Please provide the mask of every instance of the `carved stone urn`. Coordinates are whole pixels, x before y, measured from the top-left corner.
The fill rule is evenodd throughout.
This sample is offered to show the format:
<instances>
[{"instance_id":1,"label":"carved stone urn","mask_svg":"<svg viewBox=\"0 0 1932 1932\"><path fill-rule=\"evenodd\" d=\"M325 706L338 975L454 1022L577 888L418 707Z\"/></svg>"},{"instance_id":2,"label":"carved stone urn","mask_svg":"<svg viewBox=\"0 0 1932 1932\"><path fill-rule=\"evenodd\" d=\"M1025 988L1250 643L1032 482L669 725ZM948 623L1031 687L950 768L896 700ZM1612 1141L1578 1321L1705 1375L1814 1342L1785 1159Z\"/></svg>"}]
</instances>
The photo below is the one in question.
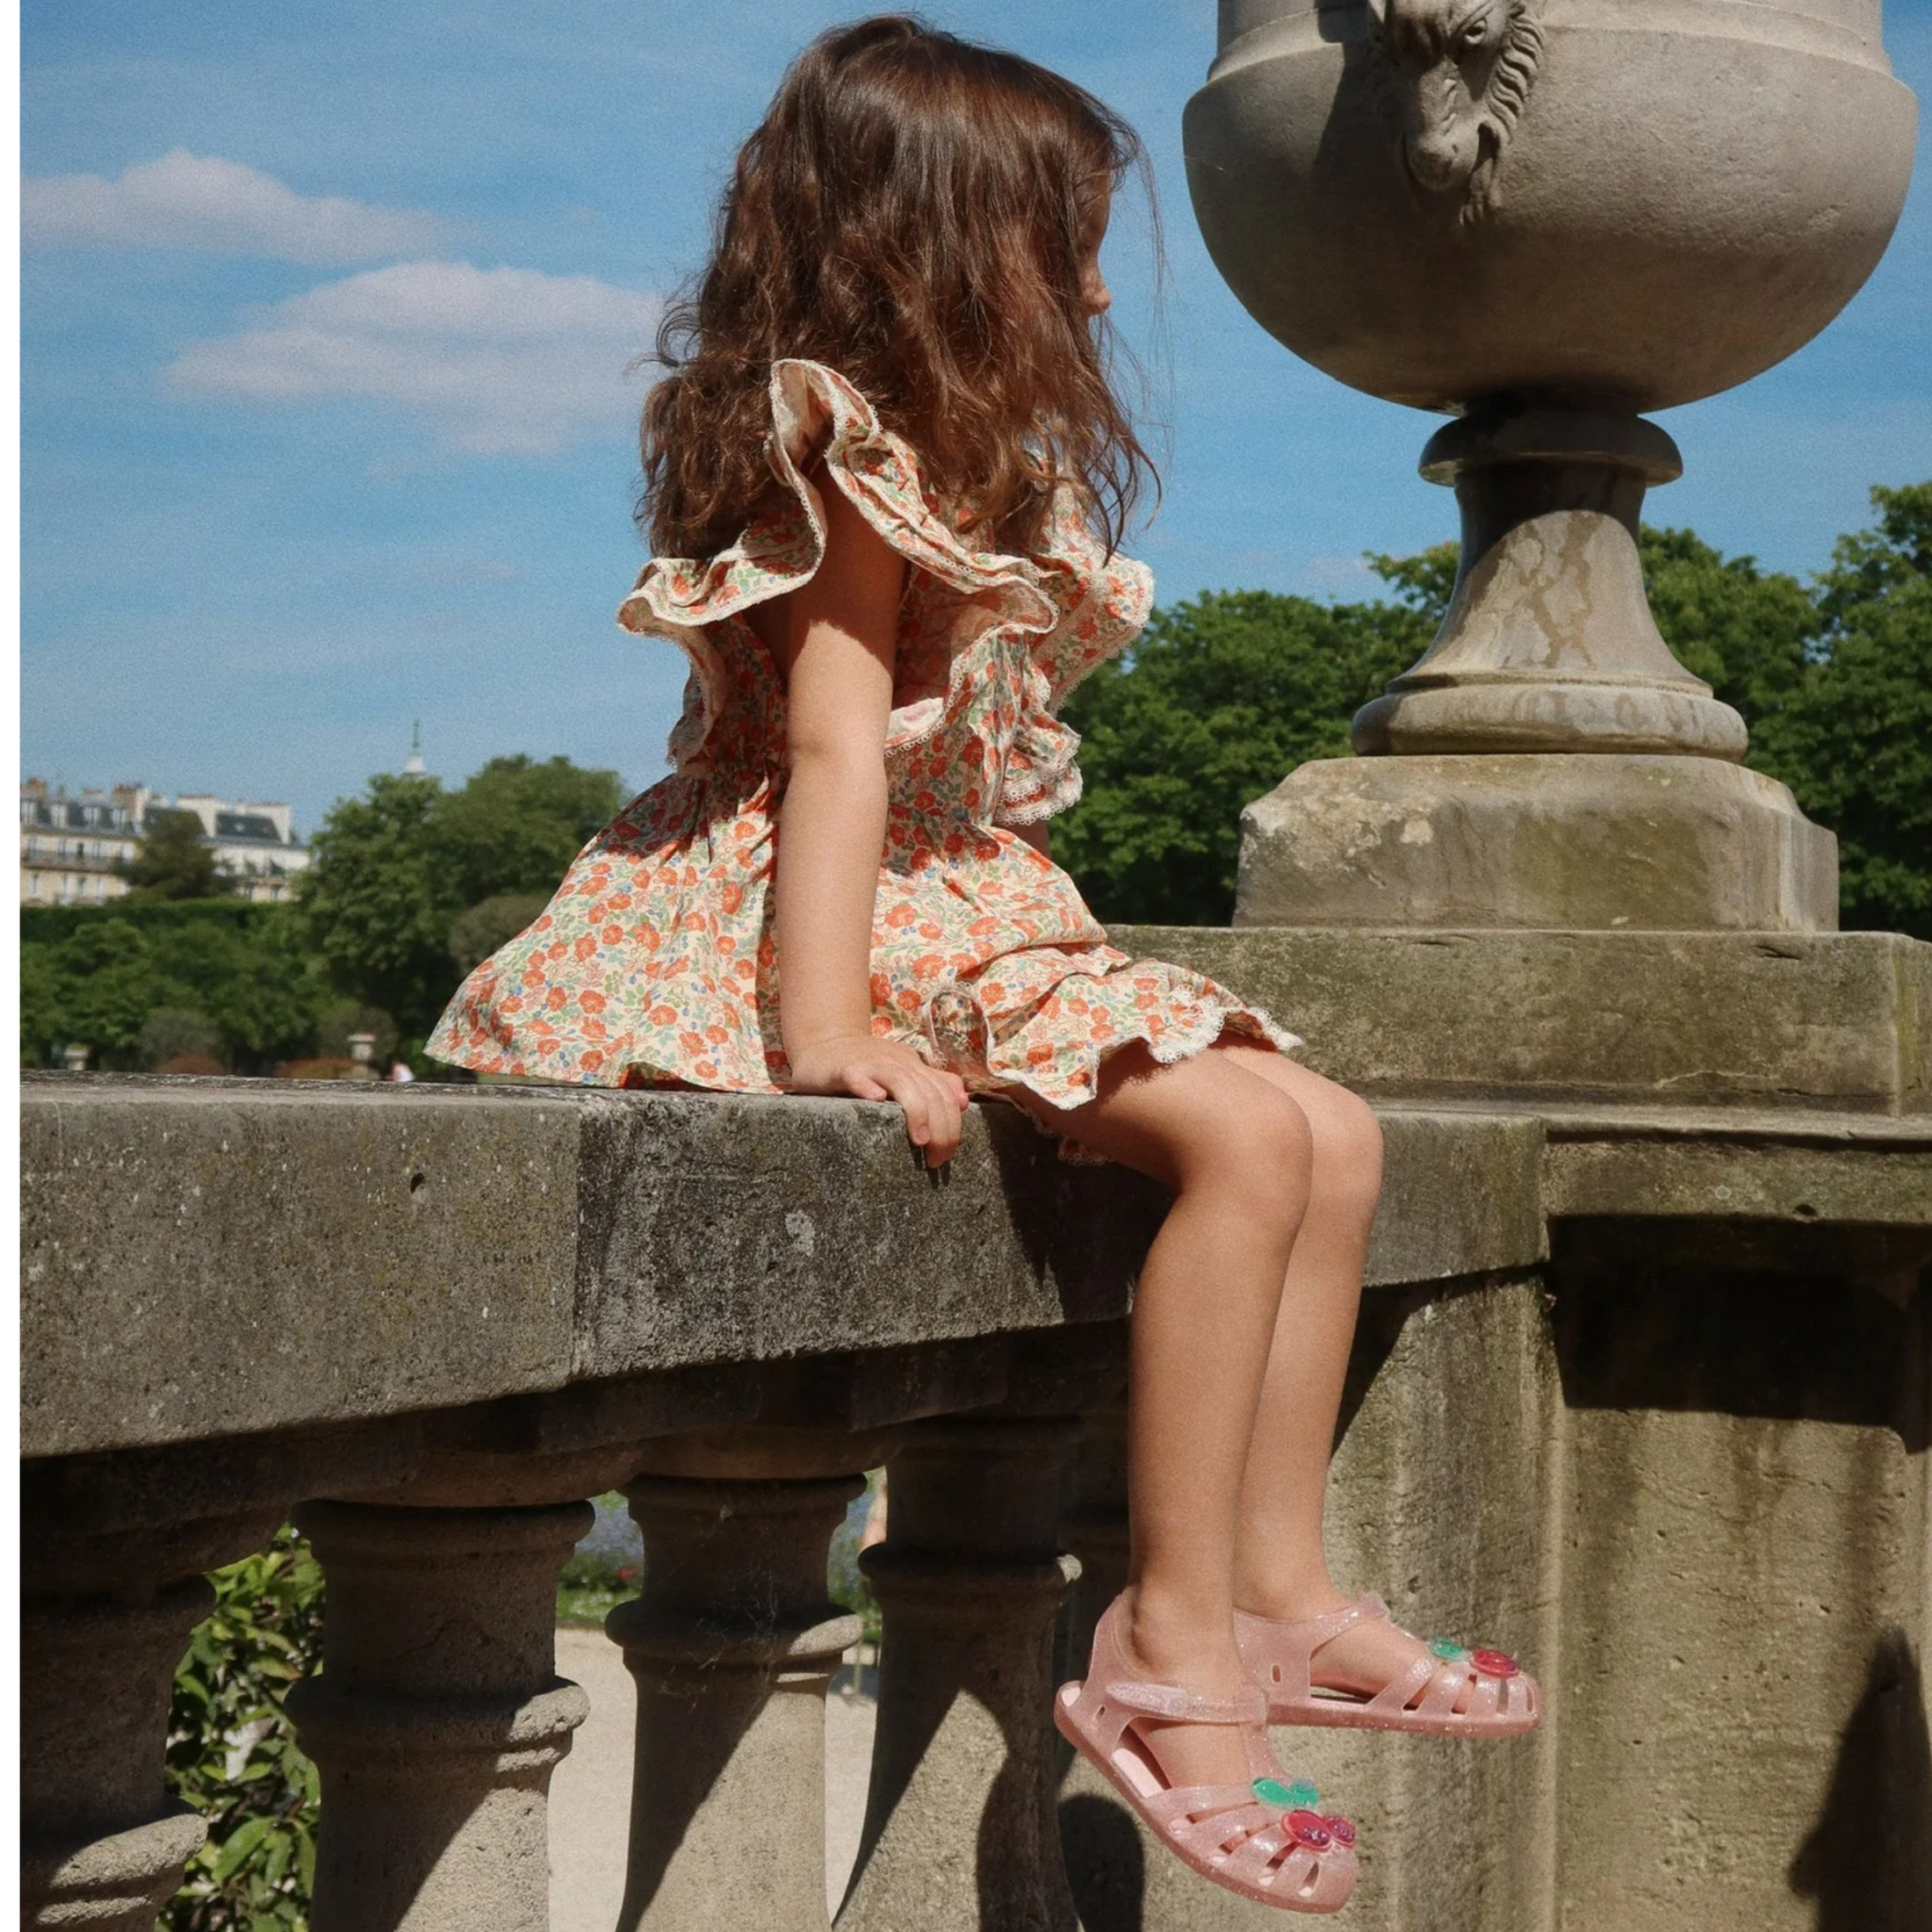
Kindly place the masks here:
<instances>
[{"instance_id":1,"label":"carved stone urn","mask_svg":"<svg viewBox=\"0 0 1932 1932\"><path fill-rule=\"evenodd\" d=\"M1681 473L1672 438L1640 415L1739 384L1793 352L1830 322L1880 259L1901 210L1911 170L1916 108L1882 52L1878 0L1221 0L1219 57L1186 112L1184 137L1193 202L1213 259L1251 314L1294 352L1356 388L1453 417L1425 447L1422 473L1456 489L1461 513L1461 569L1447 617L1429 652L1354 720L1355 758L1306 765L1244 816L1237 923L1829 930L1836 925L1835 840L1800 815L1786 788L1743 767L1744 723L1672 658L1647 610L1635 540L1645 491Z\"/></svg>"}]
</instances>

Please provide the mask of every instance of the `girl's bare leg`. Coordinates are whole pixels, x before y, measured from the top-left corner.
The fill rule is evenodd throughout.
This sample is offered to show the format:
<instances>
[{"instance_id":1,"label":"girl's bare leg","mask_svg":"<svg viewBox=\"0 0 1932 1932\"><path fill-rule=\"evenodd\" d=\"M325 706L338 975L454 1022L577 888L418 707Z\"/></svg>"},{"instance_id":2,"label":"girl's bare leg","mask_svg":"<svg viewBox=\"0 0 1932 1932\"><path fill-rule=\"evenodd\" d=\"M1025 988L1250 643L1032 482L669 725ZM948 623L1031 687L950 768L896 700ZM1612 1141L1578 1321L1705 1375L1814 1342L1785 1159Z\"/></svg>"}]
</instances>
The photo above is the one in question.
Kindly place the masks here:
<instances>
[{"instance_id":1,"label":"girl's bare leg","mask_svg":"<svg viewBox=\"0 0 1932 1932\"><path fill-rule=\"evenodd\" d=\"M1296 1620L1341 1607L1350 1600L1330 1579L1323 1544L1323 1510L1331 1446L1359 1308L1364 1263L1382 1180L1381 1128L1366 1104L1348 1090L1266 1049L1227 1044L1216 1050L1294 1099L1309 1122L1312 1145L1307 1205L1287 1268L1241 1495L1235 1553L1234 1600L1239 1608L1258 1615ZM1424 1652L1421 1645L1386 1622L1347 1631L1317 1653L1323 1680L1337 1687L1372 1694Z\"/></svg>"},{"instance_id":2,"label":"girl's bare leg","mask_svg":"<svg viewBox=\"0 0 1932 1932\"><path fill-rule=\"evenodd\" d=\"M1287 1092L1226 1054L1208 1053L1164 1067L1137 1048L1108 1058L1097 1099L1071 1114L1048 1107L1029 1095L1014 1096L1051 1127L1169 1186L1176 1198L1141 1272L1131 1330L1128 1449L1132 1546L1124 1638L1140 1671L1219 1698L1238 1693L1246 1682L1231 1633L1237 1513L1285 1280L1307 1200L1312 1153L1308 1121ZM1223 1727L1160 1725L1156 1750L1171 1784L1245 1784L1248 1775L1238 1734ZM1315 1486L1329 1445L1320 1443Z\"/></svg>"}]
</instances>

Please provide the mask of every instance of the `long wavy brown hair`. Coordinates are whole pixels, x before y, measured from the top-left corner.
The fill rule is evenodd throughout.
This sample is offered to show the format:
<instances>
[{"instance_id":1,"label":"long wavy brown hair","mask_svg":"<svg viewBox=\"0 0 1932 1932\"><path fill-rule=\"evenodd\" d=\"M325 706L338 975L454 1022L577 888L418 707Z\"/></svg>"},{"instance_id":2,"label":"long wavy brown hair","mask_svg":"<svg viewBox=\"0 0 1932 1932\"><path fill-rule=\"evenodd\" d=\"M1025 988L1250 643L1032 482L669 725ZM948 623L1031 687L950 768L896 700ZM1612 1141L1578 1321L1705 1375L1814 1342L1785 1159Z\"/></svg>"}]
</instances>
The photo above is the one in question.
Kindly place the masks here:
<instances>
[{"instance_id":1,"label":"long wavy brown hair","mask_svg":"<svg viewBox=\"0 0 1932 1932\"><path fill-rule=\"evenodd\" d=\"M970 43L908 16L890 14L825 32L798 57L740 155L717 215L710 262L665 315L656 355L669 371L647 395L640 435L645 485L637 515L658 553L709 558L730 544L770 491L768 378L775 359L805 357L839 370L920 455L929 482L968 528L986 528L998 548L1025 549L1061 482L1080 486L1094 532L1112 551L1156 473L1109 379L1119 350L1104 317L1090 316L1082 295L1083 266L1110 194L1133 171L1152 195L1144 152L1132 128L1085 90L1019 56Z\"/></svg>"}]
</instances>

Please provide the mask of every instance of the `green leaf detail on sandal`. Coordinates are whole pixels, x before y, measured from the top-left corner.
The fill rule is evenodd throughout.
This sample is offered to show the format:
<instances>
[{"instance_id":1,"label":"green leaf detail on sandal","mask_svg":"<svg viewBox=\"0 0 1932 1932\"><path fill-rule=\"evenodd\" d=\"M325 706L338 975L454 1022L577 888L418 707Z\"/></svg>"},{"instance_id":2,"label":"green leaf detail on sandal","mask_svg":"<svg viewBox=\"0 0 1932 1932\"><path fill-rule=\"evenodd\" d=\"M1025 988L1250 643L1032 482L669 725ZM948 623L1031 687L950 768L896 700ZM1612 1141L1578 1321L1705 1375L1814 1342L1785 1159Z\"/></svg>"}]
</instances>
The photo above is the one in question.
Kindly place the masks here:
<instances>
[{"instance_id":1,"label":"green leaf detail on sandal","mask_svg":"<svg viewBox=\"0 0 1932 1932\"><path fill-rule=\"evenodd\" d=\"M1313 1784L1305 1780L1298 1780L1287 1786L1273 1777L1261 1777L1253 1781L1251 1786L1254 1796L1263 1803L1287 1810L1313 1808L1319 1801L1319 1792Z\"/></svg>"}]
</instances>

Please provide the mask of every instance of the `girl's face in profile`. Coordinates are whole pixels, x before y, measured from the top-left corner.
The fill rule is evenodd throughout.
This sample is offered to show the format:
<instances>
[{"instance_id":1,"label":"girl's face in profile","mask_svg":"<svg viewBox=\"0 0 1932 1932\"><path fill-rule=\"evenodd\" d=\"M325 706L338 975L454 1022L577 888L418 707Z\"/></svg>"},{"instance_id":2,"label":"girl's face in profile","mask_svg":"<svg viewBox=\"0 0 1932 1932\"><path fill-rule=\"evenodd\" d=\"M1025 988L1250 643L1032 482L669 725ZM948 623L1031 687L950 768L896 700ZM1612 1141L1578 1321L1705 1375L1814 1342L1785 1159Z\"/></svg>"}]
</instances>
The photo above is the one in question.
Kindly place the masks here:
<instances>
[{"instance_id":1,"label":"girl's face in profile","mask_svg":"<svg viewBox=\"0 0 1932 1932\"><path fill-rule=\"evenodd\" d=\"M1101 188L1083 234L1079 292L1085 309L1090 317L1102 314L1111 306L1111 294L1099 266L1099 252L1108 227L1111 208L1111 184Z\"/></svg>"}]
</instances>

